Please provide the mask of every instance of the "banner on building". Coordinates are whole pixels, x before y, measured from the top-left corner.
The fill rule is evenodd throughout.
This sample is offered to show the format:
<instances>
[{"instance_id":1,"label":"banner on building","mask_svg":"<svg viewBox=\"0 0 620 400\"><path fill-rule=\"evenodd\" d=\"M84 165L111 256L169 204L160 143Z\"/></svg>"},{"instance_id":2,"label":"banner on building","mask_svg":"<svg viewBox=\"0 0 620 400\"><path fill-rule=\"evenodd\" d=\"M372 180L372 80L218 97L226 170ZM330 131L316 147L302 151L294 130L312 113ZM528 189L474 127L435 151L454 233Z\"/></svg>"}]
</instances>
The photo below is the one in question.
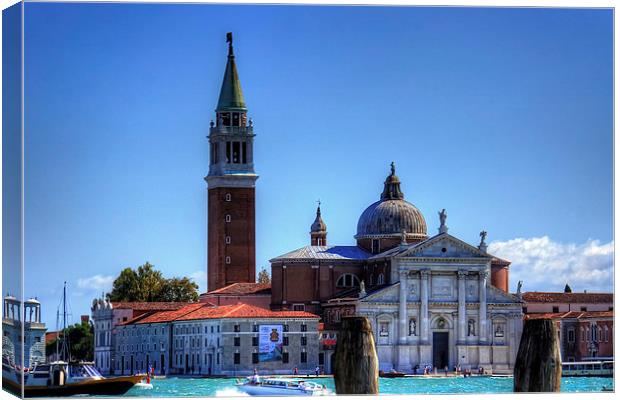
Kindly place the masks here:
<instances>
[{"instance_id":1,"label":"banner on building","mask_svg":"<svg viewBox=\"0 0 620 400\"><path fill-rule=\"evenodd\" d=\"M283 343L282 336L283 329L282 325L259 325L259 361L263 362L266 361L277 361L282 360L282 351Z\"/></svg>"}]
</instances>

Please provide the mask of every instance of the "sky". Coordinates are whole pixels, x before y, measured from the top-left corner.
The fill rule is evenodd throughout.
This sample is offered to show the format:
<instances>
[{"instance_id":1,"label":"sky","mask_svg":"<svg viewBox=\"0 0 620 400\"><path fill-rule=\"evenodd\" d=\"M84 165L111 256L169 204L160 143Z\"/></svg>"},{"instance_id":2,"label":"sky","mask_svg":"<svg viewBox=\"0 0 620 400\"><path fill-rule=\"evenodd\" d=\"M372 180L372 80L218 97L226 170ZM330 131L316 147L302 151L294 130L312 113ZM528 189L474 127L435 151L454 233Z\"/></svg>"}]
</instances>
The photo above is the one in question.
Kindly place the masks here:
<instances>
[{"instance_id":1,"label":"sky","mask_svg":"<svg viewBox=\"0 0 620 400\"><path fill-rule=\"evenodd\" d=\"M26 3L25 22L25 296L36 296L42 301L44 320L52 330L64 280L68 283L73 322L89 312L92 299L108 289L121 269L151 262L167 276L190 276L206 289L206 185L203 179L208 170L208 127L214 113L226 61L225 32L234 31L236 60L246 102L255 128L256 208L256 249L257 271L278 255L309 244L309 231L319 197L330 244L353 245L357 220L364 209L378 199L393 160L406 198L423 212L431 236L438 231L437 211L446 208L450 233L476 246L481 229L488 231L489 252L511 260L511 290L523 279L523 290L561 291L568 282L574 290L613 291L612 118L612 10L599 9L518 9L390 7L256 6Z\"/></svg>"}]
</instances>

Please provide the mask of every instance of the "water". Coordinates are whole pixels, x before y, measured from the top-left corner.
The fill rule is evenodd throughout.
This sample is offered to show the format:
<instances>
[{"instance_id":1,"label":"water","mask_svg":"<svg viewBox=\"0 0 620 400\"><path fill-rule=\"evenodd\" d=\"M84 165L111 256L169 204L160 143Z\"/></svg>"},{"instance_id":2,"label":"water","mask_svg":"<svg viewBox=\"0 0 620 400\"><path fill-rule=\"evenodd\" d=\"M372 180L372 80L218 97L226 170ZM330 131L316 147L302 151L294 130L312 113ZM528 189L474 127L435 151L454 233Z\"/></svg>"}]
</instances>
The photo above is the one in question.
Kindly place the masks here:
<instances>
[{"instance_id":1,"label":"water","mask_svg":"<svg viewBox=\"0 0 620 400\"><path fill-rule=\"evenodd\" d=\"M512 393L513 379L509 377L480 377L464 378L460 377L440 378L430 378L417 377L413 378L379 378L380 394L423 394L446 393ZM198 397L213 396L217 397L236 396L247 396L234 388L235 380L230 378L224 379L166 378L168 379L156 379L152 381L154 388L149 390L134 388L126 393L124 397L187 397L194 396ZM562 392L600 392L603 386L609 388L613 387L613 378L579 377L581 378L562 378L561 388ZM326 385L330 390L335 391L333 378L316 378L312 381Z\"/></svg>"}]
</instances>

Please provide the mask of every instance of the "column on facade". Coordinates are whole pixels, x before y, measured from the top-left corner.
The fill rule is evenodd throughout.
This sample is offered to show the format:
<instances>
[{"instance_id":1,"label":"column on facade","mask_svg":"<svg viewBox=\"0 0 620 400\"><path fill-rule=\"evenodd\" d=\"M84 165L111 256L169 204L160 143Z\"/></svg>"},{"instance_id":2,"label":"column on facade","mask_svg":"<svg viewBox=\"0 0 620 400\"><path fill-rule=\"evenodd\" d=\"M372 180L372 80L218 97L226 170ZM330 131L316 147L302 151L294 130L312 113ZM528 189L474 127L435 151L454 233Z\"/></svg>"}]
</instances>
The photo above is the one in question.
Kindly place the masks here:
<instances>
[{"instance_id":1,"label":"column on facade","mask_svg":"<svg viewBox=\"0 0 620 400\"><path fill-rule=\"evenodd\" d=\"M428 288L429 270L421 270L420 273L421 284L420 297L420 326L421 340L423 343L427 343L429 339L429 327L428 304L428 296L429 298Z\"/></svg>"},{"instance_id":2,"label":"column on facade","mask_svg":"<svg viewBox=\"0 0 620 400\"><path fill-rule=\"evenodd\" d=\"M467 273L464 271L460 270L457 272L458 286L458 341L463 343L466 339L466 328L467 324L466 309L466 284L465 286Z\"/></svg>"},{"instance_id":3,"label":"column on facade","mask_svg":"<svg viewBox=\"0 0 620 400\"><path fill-rule=\"evenodd\" d=\"M407 294L408 288L407 275L407 271L403 269L399 269L400 286L399 297L399 344L406 344L407 340Z\"/></svg>"},{"instance_id":4,"label":"column on facade","mask_svg":"<svg viewBox=\"0 0 620 400\"><path fill-rule=\"evenodd\" d=\"M486 302L487 294L486 286L487 282L488 273L486 270L480 272L479 277L479 334L480 342L487 342L487 306Z\"/></svg>"}]
</instances>

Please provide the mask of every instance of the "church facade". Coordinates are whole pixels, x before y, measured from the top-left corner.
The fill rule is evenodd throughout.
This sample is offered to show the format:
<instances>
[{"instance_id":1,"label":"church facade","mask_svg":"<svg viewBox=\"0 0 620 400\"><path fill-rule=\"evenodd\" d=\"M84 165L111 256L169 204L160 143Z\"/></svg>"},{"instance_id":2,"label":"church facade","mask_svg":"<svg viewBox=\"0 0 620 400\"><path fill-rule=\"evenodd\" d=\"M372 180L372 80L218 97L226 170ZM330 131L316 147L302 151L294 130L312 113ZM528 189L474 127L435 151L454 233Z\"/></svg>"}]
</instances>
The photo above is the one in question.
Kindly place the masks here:
<instances>
[{"instance_id":1,"label":"church facade","mask_svg":"<svg viewBox=\"0 0 620 400\"><path fill-rule=\"evenodd\" d=\"M426 364L442 369L481 367L488 371L509 373L513 369L522 329L522 302L519 297L508 292L509 262L487 253L486 232L481 232L480 245L473 246L449 234L444 210L440 213L438 234L428 237L425 218L414 205L405 200L393 164L379 201L372 204L361 214L357 225L356 246L327 246L327 227L318 208L316 218L311 227L311 241L309 245L272 259L272 308L280 310L305 310L322 315L327 337L333 337L342 316L355 314L368 317L373 325L380 369L385 371L393 369L410 373ZM329 372L333 346L324 346L320 351Z\"/></svg>"}]
</instances>

